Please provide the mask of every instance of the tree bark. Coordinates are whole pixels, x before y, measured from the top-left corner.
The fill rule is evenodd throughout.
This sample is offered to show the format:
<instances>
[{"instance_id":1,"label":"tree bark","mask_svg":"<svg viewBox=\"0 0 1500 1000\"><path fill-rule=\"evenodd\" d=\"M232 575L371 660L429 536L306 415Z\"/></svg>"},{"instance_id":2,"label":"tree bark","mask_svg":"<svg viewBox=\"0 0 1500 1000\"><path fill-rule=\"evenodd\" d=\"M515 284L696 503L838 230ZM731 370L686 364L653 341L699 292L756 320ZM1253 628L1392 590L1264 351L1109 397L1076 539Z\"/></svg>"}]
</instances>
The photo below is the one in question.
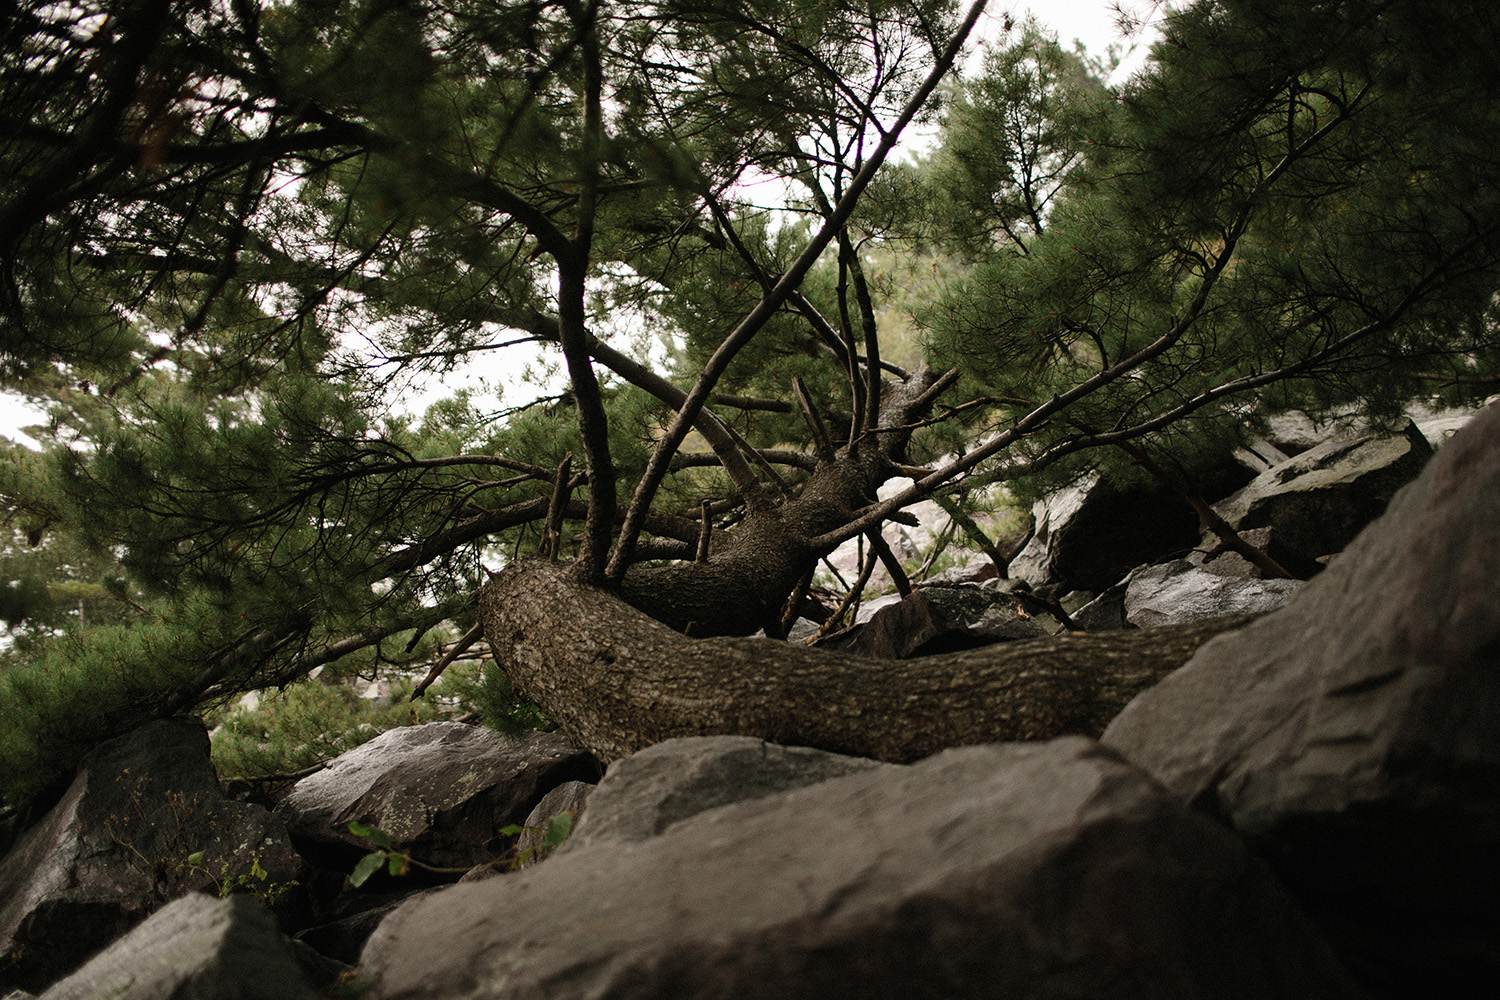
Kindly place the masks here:
<instances>
[{"instance_id":1,"label":"tree bark","mask_svg":"<svg viewBox=\"0 0 1500 1000\"><path fill-rule=\"evenodd\" d=\"M732 531L715 535L707 561L663 567L633 567L620 583L620 593L629 604L677 630L696 636L748 635L760 628L774 629L789 594L826 551L813 547L811 539L849 521L859 510L875 502L877 490L897 469L911 432L892 430L863 437L840 450L831 460L821 460L794 496L774 505L752 504L745 520ZM938 380L923 370L883 392L882 425L902 429L931 404L930 390Z\"/></svg>"},{"instance_id":2,"label":"tree bark","mask_svg":"<svg viewBox=\"0 0 1500 1000\"><path fill-rule=\"evenodd\" d=\"M520 693L537 703L574 741L608 762L670 737L736 734L896 762L915 760L947 747L995 741L1044 739L1066 734L1097 736L1132 697L1181 665L1209 638L1250 621L1244 616L1156 630L1060 636L903 661L879 661L770 640L737 638L692 639L643 614L608 592L582 583L568 565L534 560L517 563L492 579L480 594L480 618L493 653Z\"/></svg>"}]
</instances>

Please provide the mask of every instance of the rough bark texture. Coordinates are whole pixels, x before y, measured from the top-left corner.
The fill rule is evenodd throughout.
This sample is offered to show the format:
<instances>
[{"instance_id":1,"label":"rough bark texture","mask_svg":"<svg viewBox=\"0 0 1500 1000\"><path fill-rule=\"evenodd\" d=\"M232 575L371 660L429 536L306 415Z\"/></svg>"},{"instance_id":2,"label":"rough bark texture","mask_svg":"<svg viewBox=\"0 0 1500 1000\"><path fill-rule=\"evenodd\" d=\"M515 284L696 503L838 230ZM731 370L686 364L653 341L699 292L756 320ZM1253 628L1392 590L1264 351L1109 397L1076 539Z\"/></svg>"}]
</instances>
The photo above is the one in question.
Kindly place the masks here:
<instances>
[{"instance_id":1,"label":"rough bark texture","mask_svg":"<svg viewBox=\"0 0 1500 1000\"><path fill-rule=\"evenodd\" d=\"M530 560L511 566L481 592L480 613L495 656L521 693L538 703L579 744L604 760L614 760L670 737L735 734L897 762L913 761L947 747L1004 740L1044 739L1066 734L1097 736L1132 697L1184 663L1206 639L1247 622L1245 616L1167 629L1099 635L1072 635L902 661L880 661L759 639L692 639L646 616L605 591L583 586L568 565Z\"/></svg>"},{"instance_id":2,"label":"rough bark texture","mask_svg":"<svg viewBox=\"0 0 1500 1000\"><path fill-rule=\"evenodd\" d=\"M778 504L751 504L746 519L731 532L716 533L710 558L704 562L631 570L622 581L621 594L628 603L678 630L695 636L746 635L778 622L785 600L821 554L810 541L851 521L857 511L874 502L878 487L893 474L903 457L910 431L894 430L859 438L830 461L822 461L794 496ZM928 391L936 380L925 370L900 383L888 386L882 397L882 426L904 428L931 405Z\"/></svg>"}]
</instances>

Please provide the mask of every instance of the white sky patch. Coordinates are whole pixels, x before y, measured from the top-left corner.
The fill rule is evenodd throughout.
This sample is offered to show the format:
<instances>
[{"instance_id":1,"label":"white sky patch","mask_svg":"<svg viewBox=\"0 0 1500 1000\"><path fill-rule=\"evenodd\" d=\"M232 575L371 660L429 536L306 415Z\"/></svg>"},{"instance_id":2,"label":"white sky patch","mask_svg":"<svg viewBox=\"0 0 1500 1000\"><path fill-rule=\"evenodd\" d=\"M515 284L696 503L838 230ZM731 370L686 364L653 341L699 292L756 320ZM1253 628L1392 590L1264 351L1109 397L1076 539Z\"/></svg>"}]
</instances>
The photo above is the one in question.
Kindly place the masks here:
<instances>
[{"instance_id":1,"label":"white sky patch","mask_svg":"<svg viewBox=\"0 0 1500 1000\"><path fill-rule=\"evenodd\" d=\"M6 392L0 394L0 435L34 450L40 450L40 443L21 429L43 423L46 419L44 413L19 396Z\"/></svg>"}]
</instances>

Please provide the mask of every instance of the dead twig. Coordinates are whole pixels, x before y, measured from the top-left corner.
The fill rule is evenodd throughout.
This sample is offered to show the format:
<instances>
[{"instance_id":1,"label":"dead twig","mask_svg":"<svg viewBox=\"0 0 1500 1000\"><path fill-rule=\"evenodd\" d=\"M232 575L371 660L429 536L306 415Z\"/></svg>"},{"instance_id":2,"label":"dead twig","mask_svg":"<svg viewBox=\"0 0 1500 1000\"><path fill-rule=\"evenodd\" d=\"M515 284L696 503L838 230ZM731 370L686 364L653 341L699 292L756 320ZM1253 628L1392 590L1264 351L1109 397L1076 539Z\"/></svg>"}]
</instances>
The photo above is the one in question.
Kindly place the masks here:
<instances>
[{"instance_id":1,"label":"dead twig","mask_svg":"<svg viewBox=\"0 0 1500 1000\"><path fill-rule=\"evenodd\" d=\"M483 629L482 623L475 623L458 641L434 666L427 675L415 688L409 700L414 701L421 697L429 686L437 680L446 669L450 665L482 637Z\"/></svg>"}]
</instances>

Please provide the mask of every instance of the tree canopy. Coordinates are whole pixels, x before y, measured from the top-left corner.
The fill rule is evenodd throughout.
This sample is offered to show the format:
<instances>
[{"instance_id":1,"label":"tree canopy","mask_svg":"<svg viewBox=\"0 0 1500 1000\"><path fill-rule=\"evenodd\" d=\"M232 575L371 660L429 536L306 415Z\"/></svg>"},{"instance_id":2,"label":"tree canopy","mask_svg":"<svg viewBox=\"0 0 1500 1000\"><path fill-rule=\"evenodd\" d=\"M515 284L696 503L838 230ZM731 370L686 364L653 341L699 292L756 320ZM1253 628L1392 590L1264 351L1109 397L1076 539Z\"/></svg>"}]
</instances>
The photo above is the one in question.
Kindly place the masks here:
<instances>
[{"instance_id":1,"label":"tree canopy","mask_svg":"<svg viewBox=\"0 0 1500 1000\"><path fill-rule=\"evenodd\" d=\"M1493 105L1500 13L1478 0L1205 0L1168 12L1147 68L1123 84L1029 24L1008 24L971 79L952 72L981 9L938 0L665 1L96 0L16 3L5 16L0 73L0 378L50 411L44 450L9 449L0 486L12 531L1 611L33 629L0 663L0 730L11 797L29 796L100 736L136 720L294 683L322 665L420 659L424 635L470 631L489 572L539 551L688 636L780 633L821 556L848 538L870 537L916 499L1128 461L1119 444L1190 470L1205 442L1246 434L1275 410L1353 405L1382 417L1413 396L1480 392L1500 381L1493 309L1500 267L1500 110ZM567 389L513 406L462 391L416 416L392 406L404 390L516 350L541 344L558 359ZM117 598L108 615L48 613L36 580L73 575ZM897 162L892 155L913 123L938 126L933 148ZM875 489L898 475L913 485L880 502Z\"/></svg>"}]
</instances>

